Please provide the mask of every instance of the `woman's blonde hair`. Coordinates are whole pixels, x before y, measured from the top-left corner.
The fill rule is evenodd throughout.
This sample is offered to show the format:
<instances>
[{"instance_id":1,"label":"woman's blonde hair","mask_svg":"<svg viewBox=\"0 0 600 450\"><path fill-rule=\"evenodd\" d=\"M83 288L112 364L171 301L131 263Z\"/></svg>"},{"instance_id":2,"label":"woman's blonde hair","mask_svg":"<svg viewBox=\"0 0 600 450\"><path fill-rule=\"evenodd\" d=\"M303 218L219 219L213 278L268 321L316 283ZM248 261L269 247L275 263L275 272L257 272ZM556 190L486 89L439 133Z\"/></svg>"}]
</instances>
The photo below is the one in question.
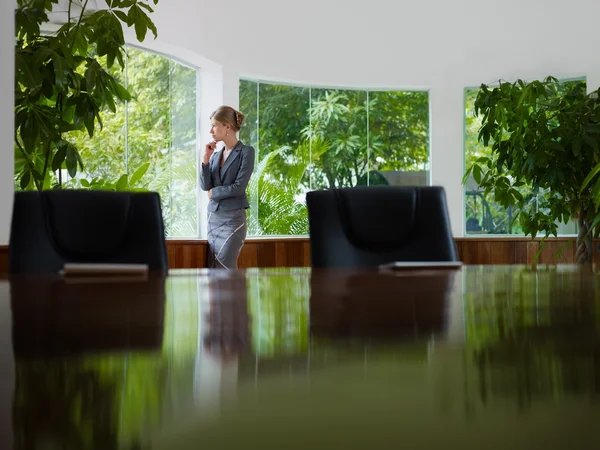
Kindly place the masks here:
<instances>
[{"instance_id":1,"label":"woman's blonde hair","mask_svg":"<svg viewBox=\"0 0 600 450\"><path fill-rule=\"evenodd\" d=\"M233 127L236 132L240 130L242 126L243 122L245 116L231 107L223 105L218 108L211 114L210 118L220 122L224 124L228 124Z\"/></svg>"}]
</instances>

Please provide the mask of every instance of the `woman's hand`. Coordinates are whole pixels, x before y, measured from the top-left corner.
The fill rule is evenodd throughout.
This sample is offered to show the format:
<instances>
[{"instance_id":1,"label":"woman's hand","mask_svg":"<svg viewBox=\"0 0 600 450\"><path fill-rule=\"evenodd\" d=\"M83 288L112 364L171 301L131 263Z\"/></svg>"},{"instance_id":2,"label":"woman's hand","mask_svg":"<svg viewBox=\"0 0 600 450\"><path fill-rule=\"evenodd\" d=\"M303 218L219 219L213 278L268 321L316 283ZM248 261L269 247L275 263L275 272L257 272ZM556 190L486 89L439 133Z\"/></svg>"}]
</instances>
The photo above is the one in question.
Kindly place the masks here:
<instances>
[{"instance_id":1,"label":"woman's hand","mask_svg":"<svg viewBox=\"0 0 600 450\"><path fill-rule=\"evenodd\" d=\"M215 150L217 145L217 141L213 141L208 143L205 147L205 151L203 159L203 164L208 164L211 157Z\"/></svg>"},{"instance_id":2,"label":"woman's hand","mask_svg":"<svg viewBox=\"0 0 600 450\"><path fill-rule=\"evenodd\" d=\"M212 199L212 190L211 188L208 192L208 198L211 199Z\"/></svg>"}]
</instances>

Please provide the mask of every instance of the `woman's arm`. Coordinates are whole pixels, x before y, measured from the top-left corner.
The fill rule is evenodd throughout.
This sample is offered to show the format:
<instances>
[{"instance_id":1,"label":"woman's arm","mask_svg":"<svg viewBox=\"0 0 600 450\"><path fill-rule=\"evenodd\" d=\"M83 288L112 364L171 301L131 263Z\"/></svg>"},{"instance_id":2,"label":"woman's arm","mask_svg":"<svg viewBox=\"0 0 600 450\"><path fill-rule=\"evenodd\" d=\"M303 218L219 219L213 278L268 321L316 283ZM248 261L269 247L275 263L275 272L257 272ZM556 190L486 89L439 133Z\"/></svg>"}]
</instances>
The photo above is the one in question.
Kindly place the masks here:
<instances>
[{"instance_id":1,"label":"woman's arm","mask_svg":"<svg viewBox=\"0 0 600 450\"><path fill-rule=\"evenodd\" d=\"M226 186L217 186L212 188L212 199L218 201L224 198L242 196L245 192L254 168L255 156L255 152L254 148L247 145L240 156L242 158L239 171L233 184Z\"/></svg>"},{"instance_id":2,"label":"woman's arm","mask_svg":"<svg viewBox=\"0 0 600 450\"><path fill-rule=\"evenodd\" d=\"M210 163L204 164L204 161L201 166L200 179L200 186L202 190L207 191L213 188L214 184L212 176L212 173L210 169Z\"/></svg>"}]
</instances>

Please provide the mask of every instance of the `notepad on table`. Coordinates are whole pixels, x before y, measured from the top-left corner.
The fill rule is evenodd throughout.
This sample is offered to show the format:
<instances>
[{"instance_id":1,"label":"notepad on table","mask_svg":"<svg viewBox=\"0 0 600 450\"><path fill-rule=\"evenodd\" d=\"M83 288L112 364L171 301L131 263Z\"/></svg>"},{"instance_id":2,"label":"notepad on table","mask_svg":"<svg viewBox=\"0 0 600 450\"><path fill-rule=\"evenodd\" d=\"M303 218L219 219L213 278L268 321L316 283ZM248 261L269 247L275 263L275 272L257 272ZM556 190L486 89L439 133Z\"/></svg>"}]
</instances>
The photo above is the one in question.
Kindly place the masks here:
<instances>
[{"instance_id":1,"label":"notepad on table","mask_svg":"<svg viewBox=\"0 0 600 450\"><path fill-rule=\"evenodd\" d=\"M110 264L102 263L98 264L94 263L65 263L61 272L62 275L67 276L116 276L125 275L129 276L134 275L147 275L149 269L147 264Z\"/></svg>"},{"instance_id":2,"label":"notepad on table","mask_svg":"<svg viewBox=\"0 0 600 450\"><path fill-rule=\"evenodd\" d=\"M382 270L410 270L425 269L429 270L448 269L457 269L462 267L462 262L458 261L417 261L409 262L397 261L395 262L387 263L379 265L378 268Z\"/></svg>"}]
</instances>

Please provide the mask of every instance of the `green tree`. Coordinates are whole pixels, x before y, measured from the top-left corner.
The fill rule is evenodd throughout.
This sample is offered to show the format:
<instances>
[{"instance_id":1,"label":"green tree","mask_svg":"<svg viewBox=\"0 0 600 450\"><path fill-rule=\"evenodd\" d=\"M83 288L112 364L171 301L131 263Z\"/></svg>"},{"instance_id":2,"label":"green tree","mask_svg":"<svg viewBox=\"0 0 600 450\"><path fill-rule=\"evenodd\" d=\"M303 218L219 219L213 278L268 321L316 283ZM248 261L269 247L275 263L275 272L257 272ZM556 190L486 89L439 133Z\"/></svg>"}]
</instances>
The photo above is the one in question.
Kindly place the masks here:
<instances>
[{"instance_id":1,"label":"green tree","mask_svg":"<svg viewBox=\"0 0 600 450\"><path fill-rule=\"evenodd\" d=\"M135 28L137 39L143 42L149 29L157 37L157 30L147 13L153 11L149 3L139 0L106 0L107 8L91 12L87 9L88 1L68 0L65 22L54 34L42 31L49 21L48 15L59 0L18 0L15 15L16 28L15 57L15 146L20 155L14 168L21 170L17 175L21 189L47 189L52 185L52 172L58 172L58 184L62 185L60 168L65 167L72 177L84 165L79 150L64 134L70 131L85 131L92 138L97 125L102 126L102 114L106 109L115 112L118 101L130 100L130 94L111 72L115 61L124 69L124 45L123 24Z\"/></svg>"},{"instance_id":2,"label":"green tree","mask_svg":"<svg viewBox=\"0 0 600 450\"><path fill-rule=\"evenodd\" d=\"M465 218L467 225L467 233L510 234L524 234L520 219L513 206L504 207L496 198L494 192L487 192L479 186L472 174L465 181ZM465 94L465 159L466 167L470 167L481 158L487 158L492 156L493 139L487 147L478 139L482 124L482 115L475 115L475 101L478 94L478 89L466 89ZM548 195L548 190L539 190L535 195L531 184L525 184L515 188L523 197L529 208L537 209L544 204ZM556 95L560 97L573 87L578 85L585 89L586 84L585 80L576 80L572 81L557 81L555 88Z\"/></svg>"},{"instance_id":3,"label":"green tree","mask_svg":"<svg viewBox=\"0 0 600 450\"><path fill-rule=\"evenodd\" d=\"M534 238L540 232L556 236L559 222L566 223L575 216L579 219L578 249L576 259L580 262L591 262L593 253L590 231L596 227L600 218L592 223L597 211L594 201L598 193L586 184L596 175L591 173L593 162L598 160L598 135L600 128L598 124L598 99L587 94L585 83L573 83L563 86L553 76L541 81L533 81L529 83L519 80L513 83L501 82L499 86L492 88L482 84L475 101L475 113L482 115L482 124L478 138L485 146L491 146L491 155L478 158L466 171L463 182L472 175L479 186L488 194L493 193L495 199L504 207L512 206L524 232ZM523 195L519 188L530 187L534 201Z\"/></svg>"},{"instance_id":4,"label":"green tree","mask_svg":"<svg viewBox=\"0 0 600 450\"><path fill-rule=\"evenodd\" d=\"M253 207L250 234L261 233L269 229L283 230L283 234L295 234L306 227L286 225L295 222L291 211L305 211L303 196L309 190L333 187L348 187L360 184L375 184L388 183L386 176L395 172L428 171L429 106L427 92L371 92L356 90L320 89L259 83L242 79L240 83L240 108L249 119L239 138L258 148L259 161L274 152L278 153L260 170L262 182L253 184ZM306 151L319 140L326 143L326 151ZM291 180L296 180L297 173L304 173L299 182L292 186ZM286 194L276 194L276 190L289 189Z\"/></svg>"}]
</instances>

